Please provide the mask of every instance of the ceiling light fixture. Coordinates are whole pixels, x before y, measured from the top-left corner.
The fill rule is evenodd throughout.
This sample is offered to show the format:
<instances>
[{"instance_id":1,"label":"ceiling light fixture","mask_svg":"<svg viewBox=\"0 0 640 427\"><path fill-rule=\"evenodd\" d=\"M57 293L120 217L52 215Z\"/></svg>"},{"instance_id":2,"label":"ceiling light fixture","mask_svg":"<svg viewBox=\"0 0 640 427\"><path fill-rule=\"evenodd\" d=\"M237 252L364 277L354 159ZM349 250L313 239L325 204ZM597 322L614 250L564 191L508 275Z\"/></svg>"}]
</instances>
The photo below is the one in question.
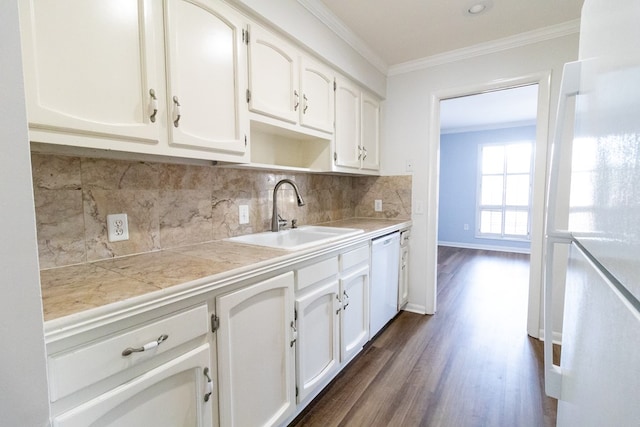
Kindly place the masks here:
<instances>
[{"instance_id":1,"label":"ceiling light fixture","mask_svg":"<svg viewBox=\"0 0 640 427\"><path fill-rule=\"evenodd\" d=\"M468 9L468 13L472 15L476 15L481 13L486 10L486 5L481 3L478 3L473 5Z\"/></svg>"}]
</instances>

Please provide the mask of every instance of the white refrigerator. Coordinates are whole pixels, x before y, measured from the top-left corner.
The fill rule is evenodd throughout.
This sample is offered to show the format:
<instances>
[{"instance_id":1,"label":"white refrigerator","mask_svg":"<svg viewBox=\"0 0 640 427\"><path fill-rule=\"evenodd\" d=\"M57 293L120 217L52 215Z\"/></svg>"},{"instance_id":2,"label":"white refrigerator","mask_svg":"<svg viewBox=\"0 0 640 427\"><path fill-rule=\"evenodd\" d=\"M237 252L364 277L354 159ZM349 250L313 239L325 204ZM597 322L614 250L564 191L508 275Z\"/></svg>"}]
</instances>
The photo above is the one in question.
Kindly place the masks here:
<instances>
[{"instance_id":1,"label":"white refrigerator","mask_svg":"<svg viewBox=\"0 0 640 427\"><path fill-rule=\"evenodd\" d=\"M552 156L547 207L545 269L545 344L545 382L547 394L558 399L557 426L640 426L640 0L585 0L582 12L578 61L565 65ZM554 283L553 262L563 251L562 245L569 245L565 287L561 358L559 366L553 365L551 349L553 289L561 284ZM569 166L571 179L567 225L557 217L557 204L566 202L558 185ZM572 111L574 126L572 138L567 138L563 123L569 123Z\"/></svg>"}]
</instances>

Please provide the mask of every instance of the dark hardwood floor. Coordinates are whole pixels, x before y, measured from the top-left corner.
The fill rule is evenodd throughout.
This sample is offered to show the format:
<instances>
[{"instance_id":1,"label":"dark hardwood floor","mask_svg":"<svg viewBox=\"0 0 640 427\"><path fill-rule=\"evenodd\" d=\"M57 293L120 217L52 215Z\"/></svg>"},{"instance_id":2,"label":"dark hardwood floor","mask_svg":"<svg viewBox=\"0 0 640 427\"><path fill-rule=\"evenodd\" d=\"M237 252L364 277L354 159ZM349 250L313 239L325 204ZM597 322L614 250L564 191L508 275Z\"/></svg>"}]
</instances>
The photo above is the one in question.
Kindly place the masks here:
<instances>
[{"instance_id":1,"label":"dark hardwood floor","mask_svg":"<svg viewBox=\"0 0 640 427\"><path fill-rule=\"evenodd\" d=\"M438 262L438 311L433 317L403 312L372 342L361 353L294 422L293 426L531 426L555 426L556 400L545 397L543 387L542 343L527 336L526 327L529 260L528 255L440 247Z\"/></svg>"}]
</instances>

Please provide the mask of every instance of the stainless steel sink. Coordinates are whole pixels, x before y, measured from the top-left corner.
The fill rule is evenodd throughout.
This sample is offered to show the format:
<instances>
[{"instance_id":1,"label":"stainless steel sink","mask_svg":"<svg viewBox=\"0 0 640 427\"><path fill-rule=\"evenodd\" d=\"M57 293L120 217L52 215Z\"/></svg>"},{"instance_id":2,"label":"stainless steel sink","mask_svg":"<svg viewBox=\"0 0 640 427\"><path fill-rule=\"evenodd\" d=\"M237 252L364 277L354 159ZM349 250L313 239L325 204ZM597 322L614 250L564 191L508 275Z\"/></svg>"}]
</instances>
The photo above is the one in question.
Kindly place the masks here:
<instances>
[{"instance_id":1,"label":"stainless steel sink","mask_svg":"<svg viewBox=\"0 0 640 427\"><path fill-rule=\"evenodd\" d=\"M295 229L289 229L276 232L265 232L233 237L226 240L238 243L269 247L291 251L304 249L359 234L365 232L361 229L335 227L315 226L303 226Z\"/></svg>"}]
</instances>

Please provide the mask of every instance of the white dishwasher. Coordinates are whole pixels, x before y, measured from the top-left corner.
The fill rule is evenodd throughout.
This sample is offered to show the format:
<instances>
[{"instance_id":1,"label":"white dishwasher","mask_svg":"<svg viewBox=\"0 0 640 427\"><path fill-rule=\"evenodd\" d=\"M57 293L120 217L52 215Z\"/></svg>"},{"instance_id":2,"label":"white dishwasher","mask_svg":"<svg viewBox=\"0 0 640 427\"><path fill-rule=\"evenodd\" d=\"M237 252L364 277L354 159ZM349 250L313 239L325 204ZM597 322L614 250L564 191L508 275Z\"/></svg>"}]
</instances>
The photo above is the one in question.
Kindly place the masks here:
<instances>
[{"instance_id":1,"label":"white dishwasher","mask_svg":"<svg viewBox=\"0 0 640 427\"><path fill-rule=\"evenodd\" d=\"M397 314L397 310L399 275L399 252L400 232L395 232L373 240L372 245L370 303L370 338L376 334Z\"/></svg>"}]
</instances>

